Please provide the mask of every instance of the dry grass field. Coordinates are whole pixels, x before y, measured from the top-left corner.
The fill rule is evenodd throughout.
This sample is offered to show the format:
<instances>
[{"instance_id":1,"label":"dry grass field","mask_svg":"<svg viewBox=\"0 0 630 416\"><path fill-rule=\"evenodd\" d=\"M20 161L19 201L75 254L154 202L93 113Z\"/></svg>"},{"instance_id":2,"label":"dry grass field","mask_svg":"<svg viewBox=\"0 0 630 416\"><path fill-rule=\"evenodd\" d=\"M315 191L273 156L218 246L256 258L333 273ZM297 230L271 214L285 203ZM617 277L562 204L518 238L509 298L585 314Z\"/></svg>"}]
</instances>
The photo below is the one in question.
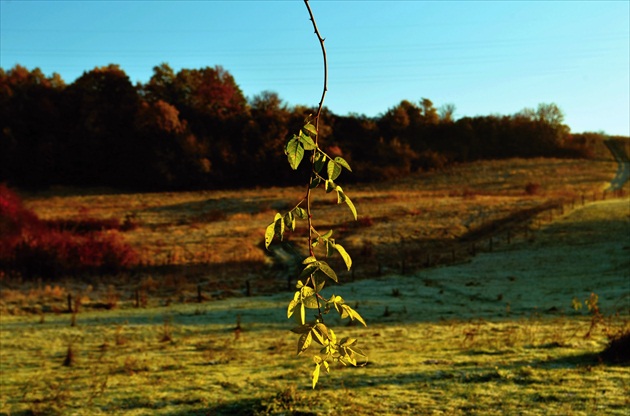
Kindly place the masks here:
<instances>
[{"instance_id":1,"label":"dry grass field","mask_svg":"<svg viewBox=\"0 0 630 416\"><path fill-rule=\"evenodd\" d=\"M482 162L454 167L446 172L424 174L391 182L345 187L360 213L356 223L347 208L336 204L336 195L322 192L315 195L315 224L321 230L334 229L337 241L343 244L355 260L354 274L345 278L358 279L396 272L408 272L429 266L464 261L474 252L526 236L530 229L584 203L602 199L606 188L616 169L615 162L599 161L538 159ZM105 281L122 287L125 282L132 284L124 295L128 297L138 283L151 290L155 280L166 281L168 289L195 293L199 284L211 294L243 292L248 281L252 293L270 293L288 286L284 271L269 267L274 260L265 252L262 240L265 227L272 221L275 213L292 208L303 196L305 190L297 188L272 188L231 191L131 194L101 193L74 195L32 195L25 202L40 218L50 220L78 220L86 218L126 220L135 225L122 236L139 254L144 268L129 276L109 276ZM287 243L300 253L306 228L299 223L296 232L287 235Z\"/></svg>"},{"instance_id":2,"label":"dry grass field","mask_svg":"<svg viewBox=\"0 0 630 416\"><path fill-rule=\"evenodd\" d=\"M145 267L130 274L32 282L2 281L0 328L0 414L157 415L482 414L565 415L626 414L630 404L630 367L601 360L599 354L614 335L630 330L630 199L604 193L617 165L609 162L535 159L477 163L387 183L344 187L360 212L358 222L329 195L322 194L316 205L315 226L334 228L356 263L356 273L341 274L343 286L331 288L350 302L366 320L369 328L345 327L342 332L358 338L371 360L362 368L335 368L311 391L309 360L295 356L295 338L286 319L287 279L264 252L261 237L276 211L291 207L301 197L302 189L268 189L221 192L125 195L31 195L26 204L44 219L83 217L130 219L137 226L122 234L141 254ZM81 298L81 310L75 315L65 313L68 293ZM600 315L587 307L596 294ZM297 246L303 234L298 230L289 240ZM139 287L145 298L136 306ZM253 296L246 296L246 281Z\"/></svg>"}]
</instances>

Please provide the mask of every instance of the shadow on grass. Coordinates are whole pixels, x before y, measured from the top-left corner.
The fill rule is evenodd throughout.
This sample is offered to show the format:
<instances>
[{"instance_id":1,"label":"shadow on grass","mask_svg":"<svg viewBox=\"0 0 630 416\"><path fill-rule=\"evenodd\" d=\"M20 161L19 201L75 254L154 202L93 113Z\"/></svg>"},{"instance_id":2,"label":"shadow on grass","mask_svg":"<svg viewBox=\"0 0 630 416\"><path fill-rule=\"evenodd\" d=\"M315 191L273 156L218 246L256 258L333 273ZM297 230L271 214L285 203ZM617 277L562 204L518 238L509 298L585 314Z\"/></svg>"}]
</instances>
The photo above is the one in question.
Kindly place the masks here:
<instances>
[{"instance_id":1,"label":"shadow on grass","mask_svg":"<svg viewBox=\"0 0 630 416\"><path fill-rule=\"evenodd\" d=\"M188 214L190 218L199 222L204 222L208 223L227 219L228 215L244 213L247 214L256 214L267 210L288 208L286 203L278 198L254 197L248 199L223 197L215 198L210 197L202 201L196 201L184 202L147 208L140 212L150 212L171 215L179 215Z\"/></svg>"},{"instance_id":2,"label":"shadow on grass","mask_svg":"<svg viewBox=\"0 0 630 416\"><path fill-rule=\"evenodd\" d=\"M300 393L294 388L290 387L279 393L273 396L263 399L258 398L237 400L210 406L206 409L185 410L168 413L168 416L200 416L204 415L223 416L253 416L274 415L278 414L296 416L317 416L314 412L299 410L300 407L308 406L308 400L305 401Z\"/></svg>"},{"instance_id":3,"label":"shadow on grass","mask_svg":"<svg viewBox=\"0 0 630 416\"><path fill-rule=\"evenodd\" d=\"M168 416L204 416L208 415L225 416L231 415L238 416L253 416L263 414L264 407L260 399L245 399L221 404L204 409L188 410L176 411L168 414Z\"/></svg>"},{"instance_id":4,"label":"shadow on grass","mask_svg":"<svg viewBox=\"0 0 630 416\"><path fill-rule=\"evenodd\" d=\"M531 378L531 369L546 370L575 370L579 371L588 370L597 366L627 366L627 364L607 361L602 357L602 352L589 352L578 354L564 354L556 358L519 360L495 366L491 364L480 365L475 361L464 363L460 365L446 362L429 360L422 365L435 364L434 368L430 367L404 372L399 371L388 374L370 375L370 369L348 367L341 369L340 380L321 381L318 387L325 390L332 390L338 388L338 384L341 380L344 388L376 387L390 385L400 386L427 383L437 384L444 383L477 384L486 383L509 383L523 385L539 382ZM500 352L490 352L489 355L500 355ZM372 364L373 368L380 364Z\"/></svg>"}]
</instances>

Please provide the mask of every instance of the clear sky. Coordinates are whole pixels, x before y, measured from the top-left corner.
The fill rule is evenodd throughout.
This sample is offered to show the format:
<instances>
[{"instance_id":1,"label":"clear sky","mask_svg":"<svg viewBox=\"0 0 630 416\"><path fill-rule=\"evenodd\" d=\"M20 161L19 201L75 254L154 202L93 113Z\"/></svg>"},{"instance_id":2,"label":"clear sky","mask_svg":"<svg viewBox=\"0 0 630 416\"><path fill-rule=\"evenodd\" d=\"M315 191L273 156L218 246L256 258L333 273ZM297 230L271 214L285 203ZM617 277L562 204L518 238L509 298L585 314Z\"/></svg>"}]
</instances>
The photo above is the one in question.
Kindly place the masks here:
<instances>
[{"instance_id":1,"label":"clear sky","mask_svg":"<svg viewBox=\"0 0 630 416\"><path fill-rule=\"evenodd\" d=\"M573 132L596 131L630 136L630 1L338 1L310 0L318 25L326 41L329 63L329 91L325 103L335 114L357 113L375 117L405 99L416 102L427 97L438 107L444 104L456 105L455 117L497 114L513 114L526 107L534 108L540 103L557 103ZM85 71L112 63L119 64L133 82L148 82L153 67L165 61L175 69L221 65L233 75L246 96L251 97L265 90L275 91L289 104L317 105L321 95L323 74L320 50L302 0L267 1L54 1L1 0L0 19L1 49L0 64L6 71L18 63L30 69L38 67L48 76L57 71L68 84Z\"/></svg>"}]
</instances>

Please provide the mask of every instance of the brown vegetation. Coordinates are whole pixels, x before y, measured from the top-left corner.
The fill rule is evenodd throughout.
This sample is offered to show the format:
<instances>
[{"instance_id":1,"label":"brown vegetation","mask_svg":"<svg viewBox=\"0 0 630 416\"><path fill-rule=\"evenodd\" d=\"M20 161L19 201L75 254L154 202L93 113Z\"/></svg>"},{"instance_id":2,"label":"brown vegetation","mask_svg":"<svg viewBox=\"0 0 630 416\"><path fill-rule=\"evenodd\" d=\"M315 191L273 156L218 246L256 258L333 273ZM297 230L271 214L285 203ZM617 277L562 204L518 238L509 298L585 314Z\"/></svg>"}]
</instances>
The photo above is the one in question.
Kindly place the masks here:
<instances>
[{"instance_id":1,"label":"brown vegetation","mask_svg":"<svg viewBox=\"0 0 630 416\"><path fill-rule=\"evenodd\" d=\"M12 202L10 218L31 218L21 224L36 224L66 243L63 247L76 247L85 241L107 241L111 253L119 253L114 268L93 259L92 267L76 264L77 258L51 244L23 259L44 258L46 267L32 263L18 264L3 232L3 304L31 310L33 299L42 299L41 305L63 311L67 293L88 293L84 288L90 284L93 289L83 303L85 308L112 308L127 305L141 307L157 302L196 302L233 296L261 294L284 290L295 283L294 262L303 254L295 251L294 241L304 237L303 223L283 242L281 251L267 252L262 242L263 232L274 212L286 206L299 190L274 188L257 190L139 194L111 194L100 192L84 194L26 194L24 207ZM531 238L533 230L591 201L615 196L604 191L615 169L615 163L578 160L537 159L513 159L460 165L447 170L377 184L353 186L353 195L360 219L355 222L326 194L315 194L315 202L326 227L333 228L355 260L354 272L345 272L344 281L364 279L391 273L409 273L422 268L464 262L477 252L494 250ZM135 252L136 263L126 263L123 253ZM531 183L540 184L534 196L525 188ZM4 227L17 229L14 222L9 226L5 216ZM13 194L4 189L5 201ZM59 290L58 296L46 295ZM332 257L331 264L341 260ZM99 255L108 251L99 248Z\"/></svg>"}]
</instances>

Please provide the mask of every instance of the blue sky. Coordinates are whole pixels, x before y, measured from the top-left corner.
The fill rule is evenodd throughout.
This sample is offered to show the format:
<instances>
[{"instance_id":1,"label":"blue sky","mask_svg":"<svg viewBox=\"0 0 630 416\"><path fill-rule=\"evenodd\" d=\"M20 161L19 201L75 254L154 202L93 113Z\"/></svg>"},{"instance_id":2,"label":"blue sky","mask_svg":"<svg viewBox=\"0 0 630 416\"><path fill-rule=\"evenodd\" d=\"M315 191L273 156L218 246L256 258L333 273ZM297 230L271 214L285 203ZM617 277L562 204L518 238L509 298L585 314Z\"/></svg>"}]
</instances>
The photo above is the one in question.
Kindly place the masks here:
<instances>
[{"instance_id":1,"label":"blue sky","mask_svg":"<svg viewBox=\"0 0 630 416\"><path fill-rule=\"evenodd\" d=\"M454 103L457 117L496 114L513 114L526 107L534 108L540 103L557 103L572 131L603 131L609 134L630 135L630 1L338 1L310 0L318 25L326 41L329 63L329 89L325 104L337 114L355 113L376 116L404 99L417 102L426 96L437 106ZM320 50L302 0L267 1L48 1L0 0L1 67L7 70L18 63L30 69L40 67L47 75L58 72L68 84L87 70L112 63L119 64L133 82L148 82L153 67L165 61L175 69L221 65L231 73L248 98L265 90L275 91L289 104L317 105L321 95L323 74Z\"/></svg>"}]
</instances>

